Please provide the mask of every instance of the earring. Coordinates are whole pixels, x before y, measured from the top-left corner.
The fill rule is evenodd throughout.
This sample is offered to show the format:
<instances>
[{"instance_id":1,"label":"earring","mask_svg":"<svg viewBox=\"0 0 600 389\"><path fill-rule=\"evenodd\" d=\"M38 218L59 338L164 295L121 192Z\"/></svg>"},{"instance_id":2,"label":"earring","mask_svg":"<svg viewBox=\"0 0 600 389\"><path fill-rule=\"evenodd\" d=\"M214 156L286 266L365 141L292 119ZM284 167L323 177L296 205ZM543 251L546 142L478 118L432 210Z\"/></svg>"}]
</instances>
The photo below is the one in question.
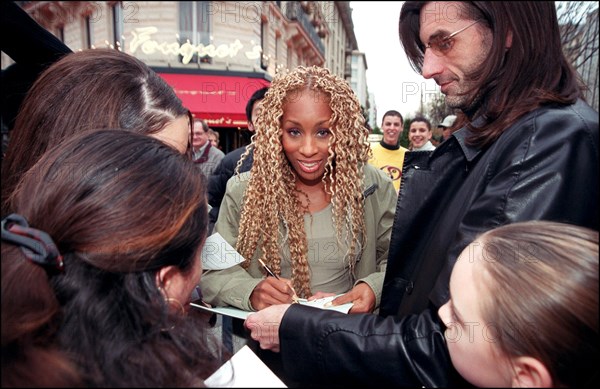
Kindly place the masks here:
<instances>
[{"instance_id":1,"label":"earring","mask_svg":"<svg viewBox=\"0 0 600 389\"><path fill-rule=\"evenodd\" d=\"M171 305L171 302L175 302L179 307L181 309L182 315L185 315L185 309L183 305L179 300L175 298L170 298L170 297L166 299L166 300L169 305Z\"/></svg>"},{"instance_id":2,"label":"earring","mask_svg":"<svg viewBox=\"0 0 600 389\"><path fill-rule=\"evenodd\" d=\"M174 302L178 305L181 310L182 316L184 316L186 312L185 313L185 309L183 305L178 299L172 298L168 297L170 298L166 298L167 305L170 307L173 306L172 302ZM171 327L167 328L161 328L161 332L166 332L170 331L174 329L176 325L174 323Z\"/></svg>"}]
</instances>

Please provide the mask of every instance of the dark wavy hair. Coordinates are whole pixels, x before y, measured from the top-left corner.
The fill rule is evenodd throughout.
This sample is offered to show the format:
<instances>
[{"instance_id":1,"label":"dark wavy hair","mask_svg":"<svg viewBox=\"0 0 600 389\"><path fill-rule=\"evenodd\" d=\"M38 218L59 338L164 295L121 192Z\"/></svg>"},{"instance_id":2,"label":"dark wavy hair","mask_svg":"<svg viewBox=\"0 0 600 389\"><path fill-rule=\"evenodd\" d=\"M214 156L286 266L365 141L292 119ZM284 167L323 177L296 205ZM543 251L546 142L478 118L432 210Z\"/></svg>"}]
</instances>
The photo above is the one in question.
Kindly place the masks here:
<instances>
[{"instance_id":1,"label":"dark wavy hair","mask_svg":"<svg viewBox=\"0 0 600 389\"><path fill-rule=\"evenodd\" d=\"M475 88L481 98L481 104L478 114L484 115L487 120L481 127L474 127L465 113L459 113L456 127L468 124L473 133L468 140L470 144L482 147L489 145L507 128L525 114L543 105L552 104L568 105L573 103L579 98L583 99L582 84L577 74L563 53L555 3L547 1L523 1L515 2L493 1L469 1L457 3L466 19L480 21L480 25L491 30L492 37L491 50L472 79L478 80ZM423 66L425 47L419 38L420 20L420 11L427 2L421 1L408 1L403 4L399 22L399 34L401 43L413 69L420 74ZM512 32L512 47L505 50L505 40L508 32Z\"/></svg>"},{"instance_id":2,"label":"dark wavy hair","mask_svg":"<svg viewBox=\"0 0 600 389\"><path fill-rule=\"evenodd\" d=\"M220 348L210 335L206 321L171 310L155 282L157 272L163 267L174 266L185 275L193 270L207 233L207 205L204 179L190 160L173 148L154 138L122 130L93 130L73 137L49 151L24 176L10 199L12 209L26 219L31 227L44 231L52 237L64 259L64 273L48 273L25 257L18 247L2 241L2 385L52 385L57 383L39 378L38 368L46 369L58 365L66 374L58 377L58 386L79 381L79 385L98 387L133 387L198 386L222 362L214 355ZM33 366L29 363L35 359L43 359ZM43 352L54 357L42 358Z\"/></svg>"},{"instance_id":3,"label":"dark wavy hair","mask_svg":"<svg viewBox=\"0 0 600 389\"><path fill-rule=\"evenodd\" d=\"M91 49L66 55L43 72L33 85L24 100L12 129L6 155L2 162L2 216L9 214L5 202L21 177L41 156L48 149L77 133L90 129L117 128L145 134L155 134L177 118L187 115L191 122L191 113L184 106L171 87L157 74L140 60L128 54L112 49Z\"/></svg>"}]
</instances>

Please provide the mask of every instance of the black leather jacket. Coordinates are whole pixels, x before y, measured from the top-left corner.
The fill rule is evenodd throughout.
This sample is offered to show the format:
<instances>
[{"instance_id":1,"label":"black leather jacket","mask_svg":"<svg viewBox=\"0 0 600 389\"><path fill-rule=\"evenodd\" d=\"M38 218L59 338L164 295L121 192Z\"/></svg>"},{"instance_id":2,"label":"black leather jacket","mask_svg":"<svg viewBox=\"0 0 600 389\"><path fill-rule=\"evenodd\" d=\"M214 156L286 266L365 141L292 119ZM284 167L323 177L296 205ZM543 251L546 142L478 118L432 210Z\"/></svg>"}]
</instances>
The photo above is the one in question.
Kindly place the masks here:
<instances>
[{"instance_id":1,"label":"black leather jacket","mask_svg":"<svg viewBox=\"0 0 600 389\"><path fill-rule=\"evenodd\" d=\"M582 101L562 107L542 107L522 117L486 149L481 150L465 145L467 129L461 129L432 152L411 152L406 155L391 241L379 317L372 315L342 315L331 312L314 312L303 307L293 306L286 312L279 330L285 372L294 379L315 380L345 380L351 384L366 386L376 382L389 383L399 386L428 386L441 387L457 385L435 310L448 299L449 274L458 255L479 233L504 224L529 220L555 220L598 229L599 138L598 131L598 114Z\"/></svg>"},{"instance_id":2,"label":"black leather jacket","mask_svg":"<svg viewBox=\"0 0 600 389\"><path fill-rule=\"evenodd\" d=\"M390 250L380 309L382 315L402 315L421 312L431 302L438 308L449 299L448 289L451 270L461 251L482 232L505 224L530 220L545 220L558 221L598 229L599 215L598 209L599 157L598 113L581 100L572 105L559 107L542 107L522 117L484 151L465 145L467 130L462 128L431 153L409 153L406 157L390 246Z\"/></svg>"},{"instance_id":3,"label":"black leather jacket","mask_svg":"<svg viewBox=\"0 0 600 389\"><path fill-rule=\"evenodd\" d=\"M429 309L419 315L410 315L403 318L393 317L384 318L371 314L347 314L294 304L287 310L280 327L281 353L287 379L296 382L299 386L340 387L378 387L401 386L406 387L465 386L466 382L452 369L443 334L444 328L435 312Z\"/></svg>"}]
</instances>

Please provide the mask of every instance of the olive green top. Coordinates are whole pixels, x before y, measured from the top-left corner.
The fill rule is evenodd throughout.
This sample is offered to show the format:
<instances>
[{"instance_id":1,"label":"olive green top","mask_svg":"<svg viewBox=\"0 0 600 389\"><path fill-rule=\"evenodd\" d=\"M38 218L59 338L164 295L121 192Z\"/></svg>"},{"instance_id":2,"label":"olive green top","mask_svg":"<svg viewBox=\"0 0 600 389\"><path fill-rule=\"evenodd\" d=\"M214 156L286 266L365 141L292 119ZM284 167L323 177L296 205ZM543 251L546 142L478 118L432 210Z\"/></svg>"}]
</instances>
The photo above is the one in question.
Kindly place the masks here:
<instances>
[{"instance_id":1,"label":"olive green top","mask_svg":"<svg viewBox=\"0 0 600 389\"><path fill-rule=\"evenodd\" d=\"M369 165L365 165L365 190L376 183L377 189L366 198L365 211L367 237L365 247L355 266L355 278L351 277L348 268L348 261L343 259L348 247L339 247L333 225L331 204L322 210L312 214L306 214L304 218L308 247L308 261L310 268L310 286L313 293L320 291L339 294L347 292L358 282L366 282L376 294L376 306L379 306L387 259L397 196L391 180L381 171ZM264 272L257 260L260 254L257 250L247 270L237 264L229 269L207 271L202 277L200 284L204 300L214 306L224 306L229 305L248 311L252 310L249 299L254 288L264 277ZM250 177L249 171L229 179L214 231L219 233L232 247L236 247L243 196ZM288 245L285 242L285 234L281 232L281 277L291 278L291 263Z\"/></svg>"}]
</instances>

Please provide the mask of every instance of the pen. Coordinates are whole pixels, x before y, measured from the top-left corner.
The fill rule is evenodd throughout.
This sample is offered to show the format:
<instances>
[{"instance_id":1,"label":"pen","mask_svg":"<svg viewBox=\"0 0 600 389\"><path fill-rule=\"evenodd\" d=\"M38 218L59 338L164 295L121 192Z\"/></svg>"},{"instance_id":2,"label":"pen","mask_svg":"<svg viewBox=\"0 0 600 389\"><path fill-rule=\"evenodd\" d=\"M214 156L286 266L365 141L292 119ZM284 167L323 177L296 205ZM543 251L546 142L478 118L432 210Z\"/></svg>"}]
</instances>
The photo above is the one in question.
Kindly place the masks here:
<instances>
[{"instance_id":1,"label":"pen","mask_svg":"<svg viewBox=\"0 0 600 389\"><path fill-rule=\"evenodd\" d=\"M280 280L280 277L273 272L260 258L258 260L267 273L273 277L279 280ZM296 293L293 287L291 286L290 286L292 290L294 293L293 298L292 296L293 303L298 303L298 298Z\"/></svg>"}]
</instances>

